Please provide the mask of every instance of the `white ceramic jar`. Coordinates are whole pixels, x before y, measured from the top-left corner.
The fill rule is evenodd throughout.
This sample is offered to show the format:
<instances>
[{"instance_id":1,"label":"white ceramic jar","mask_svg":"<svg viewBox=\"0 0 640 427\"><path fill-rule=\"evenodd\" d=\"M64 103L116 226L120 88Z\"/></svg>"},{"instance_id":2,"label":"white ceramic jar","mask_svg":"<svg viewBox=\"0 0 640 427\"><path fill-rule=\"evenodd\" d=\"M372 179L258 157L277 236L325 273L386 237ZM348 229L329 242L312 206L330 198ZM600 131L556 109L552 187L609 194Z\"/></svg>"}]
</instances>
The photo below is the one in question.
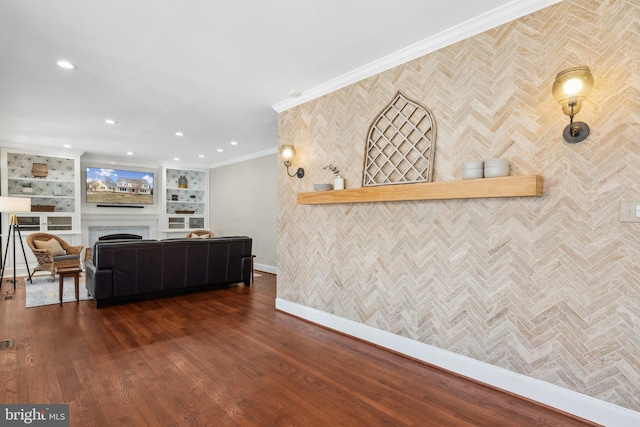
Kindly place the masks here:
<instances>
[{"instance_id":1,"label":"white ceramic jar","mask_svg":"<svg viewBox=\"0 0 640 427\"><path fill-rule=\"evenodd\" d=\"M509 175L509 161L505 159L499 158L490 158L485 160L484 165L484 176L488 178L495 177L501 177Z\"/></svg>"},{"instance_id":2,"label":"white ceramic jar","mask_svg":"<svg viewBox=\"0 0 640 427\"><path fill-rule=\"evenodd\" d=\"M476 179L483 178L484 174L484 162L463 162L462 167L462 180L472 179Z\"/></svg>"}]
</instances>

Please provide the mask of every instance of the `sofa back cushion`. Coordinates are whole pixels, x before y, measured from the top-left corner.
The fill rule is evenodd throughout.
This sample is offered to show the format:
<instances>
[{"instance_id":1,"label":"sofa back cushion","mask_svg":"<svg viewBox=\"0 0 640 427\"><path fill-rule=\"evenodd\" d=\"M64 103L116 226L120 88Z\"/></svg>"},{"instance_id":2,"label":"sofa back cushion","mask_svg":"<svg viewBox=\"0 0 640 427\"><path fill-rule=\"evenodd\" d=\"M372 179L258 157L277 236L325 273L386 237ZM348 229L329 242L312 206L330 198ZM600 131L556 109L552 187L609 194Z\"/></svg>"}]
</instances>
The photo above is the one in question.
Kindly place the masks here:
<instances>
[{"instance_id":1,"label":"sofa back cushion","mask_svg":"<svg viewBox=\"0 0 640 427\"><path fill-rule=\"evenodd\" d=\"M113 296L124 296L140 294L158 290L162 279L161 242L155 241L133 240L135 241L106 241L102 243L97 243L94 247L94 265L99 269L112 271Z\"/></svg>"},{"instance_id":2,"label":"sofa back cushion","mask_svg":"<svg viewBox=\"0 0 640 427\"><path fill-rule=\"evenodd\" d=\"M93 261L98 270L111 269L113 276L113 297L141 294L162 290L168 290L212 284L233 283L243 281L242 259L251 256L252 239L246 237L222 237L206 239L167 239L162 241L144 240L99 242L94 246Z\"/></svg>"}]
</instances>

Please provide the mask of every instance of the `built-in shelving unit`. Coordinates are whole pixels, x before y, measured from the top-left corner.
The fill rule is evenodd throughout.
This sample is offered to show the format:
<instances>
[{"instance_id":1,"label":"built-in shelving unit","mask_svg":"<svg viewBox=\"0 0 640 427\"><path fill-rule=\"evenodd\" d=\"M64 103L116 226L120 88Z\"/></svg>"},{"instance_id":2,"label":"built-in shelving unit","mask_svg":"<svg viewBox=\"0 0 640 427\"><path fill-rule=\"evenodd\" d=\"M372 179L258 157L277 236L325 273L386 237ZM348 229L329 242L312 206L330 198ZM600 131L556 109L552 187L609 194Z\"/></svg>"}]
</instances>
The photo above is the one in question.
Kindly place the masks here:
<instances>
[{"instance_id":1,"label":"built-in shelving unit","mask_svg":"<svg viewBox=\"0 0 640 427\"><path fill-rule=\"evenodd\" d=\"M377 202L458 199L518 197L535 197L543 195L543 177L538 175L527 175L525 176L512 176L496 178L488 178L458 181L431 182L425 183L399 184L340 190L297 193L297 205Z\"/></svg>"},{"instance_id":2,"label":"built-in shelving unit","mask_svg":"<svg viewBox=\"0 0 640 427\"><path fill-rule=\"evenodd\" d=\"M209 225L208 216L208 192L209 176L207 170L187 169L182 169L170 167L163 167L163 180L165 188L163 195L163 202L165 217L164 225L165 233L172 232L176 234L183 234L190 230L201 229L207 229Z\"/></svg>"},{"instance_id":3,"label":"built-in shelving unit","mask_svg":"<svg viewBox=\"0 0 640 427\"><path fill-rule=\"evenodd\" d=\"M1 190L3 195L30 199L32 212L16 213L27 260L30 264L35 264L35 259L25 241L27 236L34 232L43 232L59 235L70 244L75 245L80 244L80 178L79 174L80 162L80 154L65 154L52 152L24 150L16 148L2 148L0 152L1 174ZM2 245L6 245L6 234L9 227L10 213L2 213L3 228ZM22 270L26 268L20 248L16 263L17 269ZM34 176L34 165L46 166L47 173ZM13 251L9 252L8 256L13 256ZM13 264L8 262L9 267Z\"/></svg>"},{"instance_id":4,"label":"built-in shelving unit","mask_svg":"<svg viewBox=\"0 0 640 427\"><path fill-rule=\"evenodd\" d=\"M72 155L66 156L32 152L15 149L3 148L1 157L2 161L2 193L14 197L22 197L31 199L32 212L28 214L21 214L17 216L23 231L34 231L53 232L57 234L61 232L77 232L79 227L78 220L78 214L80 209L79 190L79 156ZM47 171L45 176L33 176L33 164L46 165Z\"/></svg>"}]
</instances>

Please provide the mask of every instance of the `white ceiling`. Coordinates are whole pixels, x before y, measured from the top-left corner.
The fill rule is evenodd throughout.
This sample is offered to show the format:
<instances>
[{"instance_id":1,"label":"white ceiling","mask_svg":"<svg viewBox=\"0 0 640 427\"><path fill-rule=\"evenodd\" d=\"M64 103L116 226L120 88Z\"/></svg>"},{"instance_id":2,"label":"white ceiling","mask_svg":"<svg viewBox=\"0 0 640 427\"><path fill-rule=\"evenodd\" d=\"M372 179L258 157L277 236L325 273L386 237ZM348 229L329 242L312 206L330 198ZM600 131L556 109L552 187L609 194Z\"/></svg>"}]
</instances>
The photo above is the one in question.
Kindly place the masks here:
<instances>
[{"instance_id":1,"label":"white ceiling","mask_svg":"<svg viewBox=\"0 0 640 427\"><path fill-rule=\"evenodd\" d=\"M63 150L64 143L97 159L126 159L131 162L176 164L175 157L188 166L215 166L275 149L277 145L277 114L271 106L286 101L291 90L302 92L301 100L317 87L415 43L434 37L486 13L523 1L505 0L316 0L0 0L0 144L30 144ZM64 58L78 66L75 70L64 70L55 63ZM117 125L105 125L106 117L119 121ZM175 131L184 131L185 137L175 137Z\"/></svg>"}]
</instances>

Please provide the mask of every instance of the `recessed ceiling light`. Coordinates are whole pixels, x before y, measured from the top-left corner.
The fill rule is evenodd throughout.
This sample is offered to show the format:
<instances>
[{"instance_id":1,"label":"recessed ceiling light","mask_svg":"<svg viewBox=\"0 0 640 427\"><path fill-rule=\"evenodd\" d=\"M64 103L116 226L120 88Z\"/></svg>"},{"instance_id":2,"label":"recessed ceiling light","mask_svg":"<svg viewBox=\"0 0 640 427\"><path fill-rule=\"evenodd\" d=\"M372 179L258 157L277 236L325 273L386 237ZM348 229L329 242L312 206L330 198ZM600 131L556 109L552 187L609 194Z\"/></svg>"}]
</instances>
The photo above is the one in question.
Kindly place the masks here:
<instances>
[{"instance_id":1,"label":"recessed ceiling light","mask_svg":"<svg viewBox=\"0 0 640 427\"><path fill-rule=\"evenodd\" d=\"M203 158L206 157L202 154L199 154L198 156L199 158Z\"/></svg>"},{"instance_id":2,"label":"recessed ceiling light","mask_svg":"<svg viewBox=\"0 0 640 427\"><path fill-rule=\"evenodd\" d=\"M128 151L130 152L126 152L126 154L131 156L132 155L135 153Z\"/></svg>"},{"instance_id":3,"label":"recessed ceiling light","mask_svg":"<svg viewBox=\"0 0 640 427\"><path fill-rule=\"evenodd\" d=\"M65 69L71 70L76 68L72 63L66 60L59 60L57 63L58 66Z\"/></svg>"},{"instance_id":4,"label":"recessed ceiling light","mask_svg":"<svg viewBox=\"0 0 640 427\"><path fill-rule=\"evenodd\" d=\"M179 137L185 136L184 135L184 133L179 131L175 132L175 135Z\"/></svg>"},{"instance_id":5,"label":"recessed ceiling light","mask_svg":"<svg viewBox=\"0 0 640 427\"><path fill-rule=\"evenodd\" d=\"M71 148L71 145L67 144L64 144L64 147L67 148Z\"/></svg>"},{"instance_id":6,"label":"recessed ceiling light","mask_svg":"<svg viewBox=\"0 0 640 427\"><path fill-rule=\"evenodd\" d=\"M219 152L223 152L223 149L220 149L220 148L215 151Z\"/></svg>"},{"instance_id":7,"label":"recessed ceiling light","mask_svg":"<svg viewBox=\"0 0 640 427\"><path fill-rule=\"evenodd\" d=\"M177 161L181 160L177 157L176 157L172 160Z\"/></svg>"},{"instance_id":8,"label":"recessed ceiling light","mask_svg":"<svg viewBox=\"0 0 640 427\"><path fill-rule=\"evenodd\" d=\"M234 146L238 145L238 142L236 141L232 141L230 144Z\"/></svg>"},{"instance_id":9,"label":"recessed ceiling light","mask_svg":"<svg viewBox=\"0 0 640 427\"><path fill-rule=\"evenodd\" d=\"M118 122L112 119L105 119L105 123L110 125L114 125Z\"/></svg>"}]
</instances>

